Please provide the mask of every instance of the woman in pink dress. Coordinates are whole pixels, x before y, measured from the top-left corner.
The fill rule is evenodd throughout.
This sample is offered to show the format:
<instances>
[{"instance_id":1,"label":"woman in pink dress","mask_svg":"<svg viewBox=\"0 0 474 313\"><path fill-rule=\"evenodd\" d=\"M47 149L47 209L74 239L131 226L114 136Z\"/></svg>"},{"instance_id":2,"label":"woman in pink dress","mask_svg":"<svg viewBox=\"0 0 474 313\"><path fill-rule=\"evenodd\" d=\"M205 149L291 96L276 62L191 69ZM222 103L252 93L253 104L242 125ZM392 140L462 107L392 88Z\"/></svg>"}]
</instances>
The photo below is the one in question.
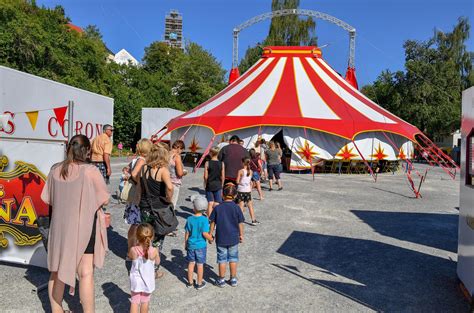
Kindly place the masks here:
<instances>
[{"instance_id":1,"label":"woman in pink dress","mask_svg":"<svg viewBox=\"0 0 474 313\"><path fill-rule=\"evenodd\" d=\"M50 227L48 245L48 268L51 273L48 286L48 291L52 312L63 312L62 304L65 285L75 287L76 274L79 279L79 295L84 312L94 312L95 308L94 293L94 267L102 268L107 248L107 237L104 214L100 207L108 202L110 196L102 176L96 167L87 163L90 156L91 147L89 139L83 135L76 135L70 141L67 148L66 160L53 166L49 174L41 196L43 201L51 206Z\"/></svg>"}]
</instances>

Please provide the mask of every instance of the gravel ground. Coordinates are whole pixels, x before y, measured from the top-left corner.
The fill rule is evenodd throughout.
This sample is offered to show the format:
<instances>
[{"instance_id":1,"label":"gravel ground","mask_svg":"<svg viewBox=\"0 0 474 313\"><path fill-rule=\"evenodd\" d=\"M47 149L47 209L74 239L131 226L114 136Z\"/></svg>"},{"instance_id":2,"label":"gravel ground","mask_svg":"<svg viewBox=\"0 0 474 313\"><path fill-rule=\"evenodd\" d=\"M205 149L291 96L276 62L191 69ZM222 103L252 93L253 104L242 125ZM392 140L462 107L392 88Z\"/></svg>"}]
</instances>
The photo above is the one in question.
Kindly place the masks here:
<instances>
[{"instance_id":1,"label":"gravel ground","mask_svg":"<svg viewBox=\"0 0 474 313\"><path fill-rule=\"evenodd\" d=\"M152 296L151 312L208 312L217 310L226 312L287 311L326 312L362 312L375 311L398 312L467 312L468 306L459 289L456 276L459 181L454 182L439 169L431 169L422 188L423 199L415 199L402 173L380 175L376 184L368 175L316 175L315 180L308 174L283 174L284 190L265 192L265 201L254 201L257 218L263 223L258 226L245 225L245 242L240 245L239 284L235 289L229 286L221 289L212 285L217 275L215 244L208 247L208 264L205 268L205 278L210 284L201 291L185 288L186 264L183 248L185 218L191 215L190 195L202 192L202 170L185 177L178 202L179 232L176 238L166 237L161 265L166 275L157 281L157 289ZM127 225L122 221L123 207L114 200L109 209L113 216L113 229L109 229L109 251L104 268L96 271L95 280L96 306L98 312L127 312L129 308L129 281L125 259ZM44 269L0 263L0 278L2 289L1 312L36 312L49 311L47 290L33 294L32 289L48 281L48 272ZM115 190L121 168L126 164L125 159L114 159L111 191ZM65 297L65 306L80 312L78 295Z\"/></svg>"}]
</instances>

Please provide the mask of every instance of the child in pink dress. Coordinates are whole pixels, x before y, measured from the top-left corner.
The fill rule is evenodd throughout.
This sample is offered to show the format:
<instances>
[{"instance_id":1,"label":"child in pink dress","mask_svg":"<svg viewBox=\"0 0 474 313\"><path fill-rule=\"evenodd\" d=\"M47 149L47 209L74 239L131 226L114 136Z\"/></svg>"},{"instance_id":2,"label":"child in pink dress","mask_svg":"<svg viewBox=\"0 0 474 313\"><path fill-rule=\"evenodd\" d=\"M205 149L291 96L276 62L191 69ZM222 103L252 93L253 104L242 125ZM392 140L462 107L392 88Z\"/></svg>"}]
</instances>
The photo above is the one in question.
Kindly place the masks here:
<instances>
[{"instance_id":1,"label":"child in pink dress","mask_svg":"<svg viewBox=\"0 0 474 313\"><path fill-rule=\"evenodd\" d=\"M155 289L155 282L154 265L160 263L159 251L151 245L151 243L154 237L154 230L150 224L142 224L138 226L136 234L137 241L137 245L130 248L128 255L132 262L130 273L131 295L131 302L130 313L147 313L149 309L149 303L151 294Z\"/></svg>"}]
</instances>

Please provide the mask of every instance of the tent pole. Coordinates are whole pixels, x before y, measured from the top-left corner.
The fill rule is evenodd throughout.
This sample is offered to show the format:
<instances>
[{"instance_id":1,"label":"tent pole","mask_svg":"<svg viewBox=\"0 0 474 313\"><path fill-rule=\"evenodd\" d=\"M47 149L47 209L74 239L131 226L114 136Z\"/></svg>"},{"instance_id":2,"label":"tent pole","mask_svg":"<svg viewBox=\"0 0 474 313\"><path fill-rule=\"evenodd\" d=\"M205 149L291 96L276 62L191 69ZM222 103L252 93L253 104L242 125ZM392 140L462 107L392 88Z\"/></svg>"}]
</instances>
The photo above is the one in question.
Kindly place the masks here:
<instances>
[{"instance_id":1,"label":"tent pole","mask_svg":"<svg viewBox=\"0 0 474 313\"><path fill-rule=\"evenodd\" d=\"M371 175L376 183L377 179L373 172L372 168L371 167L368 163L359 149L356 144L354 140L352 140L352 142L354 146L358 152L362 159L364 163L367 167L368 168Z\"/></svg>"},{"instance_id":2,"label":"tent pole","mask_svg":"<svg viewBox=\"0 0 474 313\"><path fill-rule=\"evenodd\" d=\"M206 149L202 155L199 161L196 165L193 170L193 173L195 173L197 169L198 168L200 167L203 161L209 152L209 151L212 146L212 145L214 142L216 135L214 135Z\"/></svg>"},{"instance_id":3,"label":"tent pole","mask_svg":"<svg viewBox=\"0 0 474 313\"><path fill-rule=\"evenodd\" d=\"M312 174L313 182L315 179L315 169L314 169L312 160L310 160L311 174ZM307 131L306 128L303 128L305 137L305 140L308 141Z\"/></svg>"}]
</instances>

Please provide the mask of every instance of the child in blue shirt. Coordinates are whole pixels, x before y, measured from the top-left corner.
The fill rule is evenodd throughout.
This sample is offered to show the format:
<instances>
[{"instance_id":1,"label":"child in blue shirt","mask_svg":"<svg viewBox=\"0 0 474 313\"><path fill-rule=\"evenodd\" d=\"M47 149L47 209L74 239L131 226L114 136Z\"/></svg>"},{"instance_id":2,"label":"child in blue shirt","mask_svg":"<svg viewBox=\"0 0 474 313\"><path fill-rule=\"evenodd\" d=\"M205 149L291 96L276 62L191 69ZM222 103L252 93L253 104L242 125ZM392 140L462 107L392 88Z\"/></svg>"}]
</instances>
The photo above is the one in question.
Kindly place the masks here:
<instances>
[{"instance_id":1,"label":"child in blue shirt","mask_svg":"<svg viewBox=\"0 0 474 313\"><path fill-rule=\"evenodd\" d=\"M185 249L187 250L188 270L188 280L187 287L193 287L193 282L194 268L197 263L197 280L196 289L200 290L206 286L206 283L203 279L204 263L206 262L207 246L206 239L212 242L212 237L209 233L209 220L202 214L207 210L208 204L207 199L199 195L196 195L191 197L194 207L194 215L188 218L185 227Z\"/></svg>"},{"instance_id":2,"label":"child in blue shirt","mask_svg":"<svg viewBox=\"0 0 474 313\"><path fill-rule=\"evenodd\" d=\"M209 218L211 223L210 232L212 235L215 228L216 230L217 261L219 268L219 278L216 282L217 287L225 287L225 276L227 263L229 263L230 273L230 277L229 284L233 287L237 286L237 277L238 245L243 242L243 227L244 217L241 209L234 201L237 191L236 186L231 183L225 185L223 190L224 202L215 207Z\"/></svg>"}]
</instances>

